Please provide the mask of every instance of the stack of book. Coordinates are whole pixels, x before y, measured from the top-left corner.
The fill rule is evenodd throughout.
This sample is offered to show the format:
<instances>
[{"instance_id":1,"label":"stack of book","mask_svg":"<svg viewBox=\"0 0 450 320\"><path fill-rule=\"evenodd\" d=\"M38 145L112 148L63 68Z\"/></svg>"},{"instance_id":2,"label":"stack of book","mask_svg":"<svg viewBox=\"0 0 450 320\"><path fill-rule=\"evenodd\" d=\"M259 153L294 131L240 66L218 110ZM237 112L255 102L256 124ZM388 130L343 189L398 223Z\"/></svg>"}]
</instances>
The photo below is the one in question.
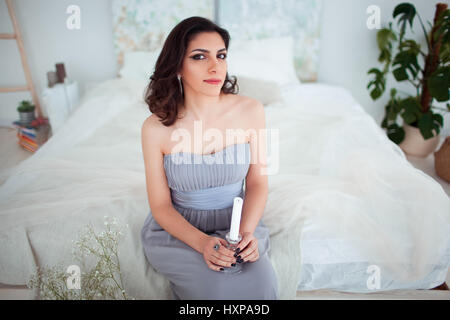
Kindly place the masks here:
<instances>
[{"instance_id":1,"label":"stack of book","mask_svg":"<svg viewBox=\"0 0 450 320\"><path fill-rule=\"evenodd\" d=\"M33 121L31 124L25 125L18 121L14 121L13 124L17 130L18 144L26 150L34 153L41 146L48 140L50 131L50 126L48 123L48 119L38 119L37 121Z\"/></svg>"}]
</instances>

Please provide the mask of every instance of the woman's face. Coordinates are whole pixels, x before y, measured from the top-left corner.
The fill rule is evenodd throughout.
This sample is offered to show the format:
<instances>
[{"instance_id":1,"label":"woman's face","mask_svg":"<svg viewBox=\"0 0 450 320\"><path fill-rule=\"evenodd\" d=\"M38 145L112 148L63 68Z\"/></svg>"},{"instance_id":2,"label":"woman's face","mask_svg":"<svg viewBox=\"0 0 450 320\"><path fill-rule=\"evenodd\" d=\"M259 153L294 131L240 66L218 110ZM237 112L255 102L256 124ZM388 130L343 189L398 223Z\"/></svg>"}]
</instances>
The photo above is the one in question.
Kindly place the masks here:
<instances>
[{"instance_id":1,"label":"woman's face","mask_svg":"<svg viewBox=\"0 0 450 320\"><path fill-rule=\"evenodd\" d=\"M194 36L189 43L183 62L183 66L180 72L183 85L185 92L193 91L199 93L210 96L215 96L219 95L225 79L227 71L227 64L226 57L227 53L223 39L217 32L203 32ZM219 79L219 83L209 83L204 81L210 79Z\"/></svg>"}]
</instances>

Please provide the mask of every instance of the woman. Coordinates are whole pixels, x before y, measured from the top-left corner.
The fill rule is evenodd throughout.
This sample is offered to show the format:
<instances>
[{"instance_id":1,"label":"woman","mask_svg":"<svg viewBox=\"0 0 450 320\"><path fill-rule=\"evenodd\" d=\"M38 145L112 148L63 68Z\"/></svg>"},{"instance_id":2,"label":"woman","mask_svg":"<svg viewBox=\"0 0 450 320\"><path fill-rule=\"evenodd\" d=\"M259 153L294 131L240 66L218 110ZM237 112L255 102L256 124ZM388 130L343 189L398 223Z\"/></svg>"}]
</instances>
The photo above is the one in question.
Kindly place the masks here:
<instances>
[{"instance_id":1,"label":"woman","mask_svg":"<svg viewBox=\"0 0 450 320\"><path fill-rule=\"evenodd\" d=\"M207 19L200 17L191 17L179 23L168 36L156 64L145 98L152 115L145 120L142 127L142 144L150 209L141 232L141 237L147 261L169 280L174 299L277 299L278 291L276 277L268 256L270 246L268 229L260 220L266 203L268 184L264 170L266 162L264 139L258 139L259 133L265 129L265 120L263 106L258 100L235 94L237 84L228 78L226 57L230 37L228 32ZM239 233L243 237L235 251L228 249L225 237L230 228L233 199L238 196L244 199ZM239 142L229 141L230 131ZM234 273L237 264L242 272Z\"/></svg>"}]
</instances>

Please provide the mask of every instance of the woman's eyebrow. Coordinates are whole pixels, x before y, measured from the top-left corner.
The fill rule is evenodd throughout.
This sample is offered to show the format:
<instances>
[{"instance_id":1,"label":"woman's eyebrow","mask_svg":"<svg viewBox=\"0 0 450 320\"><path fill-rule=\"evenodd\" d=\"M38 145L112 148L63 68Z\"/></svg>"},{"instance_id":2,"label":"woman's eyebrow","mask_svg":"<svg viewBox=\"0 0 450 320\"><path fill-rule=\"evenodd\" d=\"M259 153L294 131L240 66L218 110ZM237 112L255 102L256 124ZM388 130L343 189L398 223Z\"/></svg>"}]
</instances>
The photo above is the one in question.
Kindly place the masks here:
<instances>
[{"instance_id":1,"label":"woman's eyebrow","mask_svg":"<svg viewBox=\"0 0 450 320\"><path fill-rule=\"evenodd\" d=\"M196 51L199 51L208 53L211 51L204 49L195 49L190 52ZM223 48L219 50L216 52L226 51L226 48Z\"/></svg>"}]
</instances>

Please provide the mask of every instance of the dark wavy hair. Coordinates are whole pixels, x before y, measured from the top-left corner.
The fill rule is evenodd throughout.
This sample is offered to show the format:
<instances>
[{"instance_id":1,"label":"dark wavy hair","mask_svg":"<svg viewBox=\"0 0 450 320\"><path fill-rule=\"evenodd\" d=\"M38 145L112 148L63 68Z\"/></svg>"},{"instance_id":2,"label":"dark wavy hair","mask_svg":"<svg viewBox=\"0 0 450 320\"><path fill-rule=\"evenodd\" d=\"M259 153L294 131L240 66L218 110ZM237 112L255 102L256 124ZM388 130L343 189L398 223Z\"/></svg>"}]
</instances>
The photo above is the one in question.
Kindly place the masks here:
<instances>
[{"instance_id":1,"label":"dark wavy hair","mask_svg":"<svg viewBox=\"0 0 450 320\"><path fill-rule=\"evenodd\" d=\"M222 38L225 44L226 49L228 49L230 38L228 31L220 27L210 20L206 18L197 16L193 16L186 19L177 24L167 37L164 44L155 66L154 71L150 78L150 82L145 90L144 99L152 113L157 115L165 126L170 126L177 120L179 107L184 101L184 87L182 95L177 75L182 67L184 56L190 40L197 34L201 32L217 32ZM239 90L236 76L232 76L234 81L230 80L229 76L227 71L225 80L220 92L227 94L237 94Z\"/></svg>"}]
</instances>

